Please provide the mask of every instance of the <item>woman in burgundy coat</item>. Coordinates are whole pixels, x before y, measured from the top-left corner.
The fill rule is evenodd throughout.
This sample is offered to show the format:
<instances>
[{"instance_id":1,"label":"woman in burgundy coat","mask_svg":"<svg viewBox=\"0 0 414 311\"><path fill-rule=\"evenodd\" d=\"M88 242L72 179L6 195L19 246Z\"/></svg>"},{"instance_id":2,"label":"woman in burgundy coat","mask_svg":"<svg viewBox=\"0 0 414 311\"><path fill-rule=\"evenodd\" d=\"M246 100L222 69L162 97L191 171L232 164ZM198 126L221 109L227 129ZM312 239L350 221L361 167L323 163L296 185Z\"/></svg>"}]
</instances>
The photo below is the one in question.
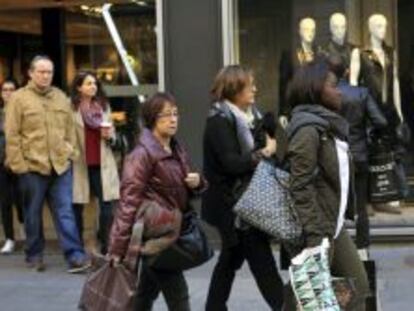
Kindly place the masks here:
<instances>
[{"instance_id":1,"label":"woman in burgundy coat","mask_svg":"<svg viewBox=\"0 0 414 311\"><path fill-rule=\"evenodd\" d=\"M143 105L142 114L145 127L134 150L126 159L123 172L120 203L114 221L110 238L109 256L116 262L125 256L136 214L144 200L155 201L161 205L185 212L189 205L189 198L204 187L204 183L199 173L191 172L188 155L175 138L178 126L178 112L176 102L173 96L165 93L157 93ZM151 310L154 301L161 291L170 311L185 311L190 310L188 287L182 271L165 272L157 271L147 266L144 259L136 300L136 310L142 311ZM145 243L140 252L145 255Z\"/></svg>"}]
</instances>

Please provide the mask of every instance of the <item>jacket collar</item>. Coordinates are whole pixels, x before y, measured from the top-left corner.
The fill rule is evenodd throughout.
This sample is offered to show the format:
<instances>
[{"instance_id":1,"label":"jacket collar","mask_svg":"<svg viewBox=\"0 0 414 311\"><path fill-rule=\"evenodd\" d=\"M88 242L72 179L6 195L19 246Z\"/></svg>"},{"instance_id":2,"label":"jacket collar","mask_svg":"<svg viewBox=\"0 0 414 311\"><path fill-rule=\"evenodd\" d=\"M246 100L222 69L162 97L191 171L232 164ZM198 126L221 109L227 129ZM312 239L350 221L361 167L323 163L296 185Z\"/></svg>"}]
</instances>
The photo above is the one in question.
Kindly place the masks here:
<instances>
[{"instance_id":1,"label":"jacket collar","mask_svg":"<svg viewBox=\"0 0 414 311\"><path fill-rule=\"evenodd\" d=\"M52 93L53 87L51 86L45 89L41 89L36 86L33 81L29 81L27 87L31 90L37 94L41 96L50 97L52 96Z\"/></svg>"},{"instance_id":2,"label":"jacket collar","mask_svg":"<svg viewBox=\"0 0 414 311\"><path fill-rule=\"evenodd\" d=\"M220 101L213 103L213 104L210 109L208 116L212 117L216 115L220 115L226 118L232 123L235 121L235 117L229 106L232 103L226 103L226 101ZM255 103L251 108L251 113L254 117L254 118L253 122L262 119L262 116L259 110L257 108Z\"/></svg>"},{"instance_id":3,"label":"jacket collar","mask_svg":"<svg viewBox=\"0 0 414 311\"><path fill-rule=\"evenodd\" d=\"M81 113L80 113L79 109L75 111L74 116L76 117L74 117L76 124L77 124L83 128L84 126L84 124Z\"/></svg>"},{"instance_id":4,"label":"jacket collar","mask_svg":"<svg viewBox=\"0 0 414 311\"><path fill-rule=\"evenodd\" d=\"M172 154L168 153L162 146L161 144L150 130L146 128L144 128L140 136L139 143L146 148L150 155L157 160L162 160L167 158L172 157ZM173 153L176 153L180 159L181 162L183 162L183 150L177 140L173 136L171 142Z\"/></svg>"},{"instance_id":5,"label":"jacket collar","mask_svg":"<svg viewBox=\"0 0 414 311\"><path fill-rule=\"evenodd\" d=\"M290 122L287 128L287 134L290 139L294 134L301 128L305 126L312 125L317 127L332 134L337 137L343 140L347 141L349 130L349 126L346 120L338 114L326 108L321 105L311 104L303 104L295 107L292 112L292 117Z\"/></svg>"}]
</instances>

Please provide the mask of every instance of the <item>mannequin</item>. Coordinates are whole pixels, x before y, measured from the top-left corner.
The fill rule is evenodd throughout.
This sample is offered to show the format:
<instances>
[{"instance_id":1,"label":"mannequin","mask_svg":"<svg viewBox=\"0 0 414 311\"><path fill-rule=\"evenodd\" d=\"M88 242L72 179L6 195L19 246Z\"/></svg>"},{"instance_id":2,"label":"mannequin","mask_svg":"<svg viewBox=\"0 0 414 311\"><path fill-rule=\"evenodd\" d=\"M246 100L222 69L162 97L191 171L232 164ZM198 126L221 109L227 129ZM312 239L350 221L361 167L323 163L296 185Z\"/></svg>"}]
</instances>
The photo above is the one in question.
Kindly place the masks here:
<instances>
[{"instance_id":1,"label":"mannequin","mask_svg":"<svg viewBox=\"0 0 414 311\"><path fill-rule=\"evenodd\" d=\"M315 54L313 44L315 38L316 32L316 25L315 21L311 18L305 18L300 21L299 26L300 43L300 47L297 48L296 53L299 64L302 65L313 60Z\"/></svg>"},{"instance_id":2,"label":"mannequin","mask_svg":"<svg viewBox=\"0 0 414 311\"><path fill-rule=\"evenodd\" d=\"M375 14L370 17L368 22L370 37L370 44L365 50L354 49L351 56L350 73L350 84L356 86L360 84L368 87L378 104L392 104L398 116L399 120L394 121L403 122L403 117L401 107L400 89L399 85L397 61L396 53L384 43L387 29L387 21L384 15L379 14ZM378 63L381 67L382 82L380 86L378 82L373 80L369 75L373 73L369 67L374 63Z\"/></svg>"},{"instance_id":3,"label":"mannequin","mask_svg":"<svg viewBox=\"0 0 414 311\"><path fill-rule=\"evenodd\" d=\"M336 57L340 57L343 63L349 68L351 56L352 52L355 47L354 45L346 41L347 27L347 20L344 14L340 13L334 13L330 18L330 25L331 39L326 45L324 49L325 54L329 57L333 56Z\"/></svg>"},{"instance_id":4,"label":"mannequin","mask_svg":"<svg viewBox=\"0 0 414 311\"><path fill-rule=\"evenodd\" d=\"M397 137L397 130L403 121L403 117L401 107L401 102L396 53L393 49L385 44L385 39L387 28L387 21L384 15L378 14L374 14L369 18L368 23L370 37L369 46L361 50L355 49L352 54L351 59L350 81L351 85L361 85L367 87L388 122L388 126L382 132L380 137L390 151L394 152L398 164L404 152L404 148L401 142ZM385 212L392 213L402 213L399 209L399 201L395 201L385 205L373 205L374 209Z\"/></svg>"},{"instance_id":5,"label":"mannequin","mask_svg":"<svg viewBox=\"0 0 414 311\"><path fill-rule=\"evenodd\" d=\"M300 39L300 43L296 48L294 52L290 51L285 51L282 55L280 66L279 99L280 107L279 116L280 114L279 121L284 128L287 124L291 108L286 101L286 92L289 82L292 78L297 68L315 59L321 51L321 49L314 45L314 41L316 33L316 23L314 19L308 17L302 19L299 23L299 28L298 30Z\"/></svg>"}]
</instances>

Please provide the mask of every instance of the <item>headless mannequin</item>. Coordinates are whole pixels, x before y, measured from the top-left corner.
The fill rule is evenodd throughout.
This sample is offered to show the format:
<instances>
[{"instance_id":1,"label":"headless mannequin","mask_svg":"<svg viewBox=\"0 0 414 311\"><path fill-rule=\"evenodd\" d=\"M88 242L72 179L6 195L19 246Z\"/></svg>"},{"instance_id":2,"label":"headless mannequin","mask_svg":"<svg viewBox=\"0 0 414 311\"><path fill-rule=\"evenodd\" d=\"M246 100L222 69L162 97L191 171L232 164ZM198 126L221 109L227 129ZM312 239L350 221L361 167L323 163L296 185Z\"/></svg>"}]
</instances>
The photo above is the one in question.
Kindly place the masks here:
<instances>
[{"instance_id":1,"label":"headless mannequin","mask_svg":"<svg viewBox=\"0 0 414 311\"><path fill-rule=\"evenodd\" d=\"M300 21L299 26L300 45L296 49L293 54L290 52L282 56L280 67L280 84L279 89L280 101L280 114L279 121L282 127L286 127L288 123L288 117L290 113L290 108L286 102L286 91L288 83L292 78L296 68L314 60L315 57L319 51L315 49L314 42L316 31L316 23L314 19L310 18L305 18Z\"/></svg>"},{"instance_id":2,"label":"headless mannequin","mask_svg":"<svg viewBox=\"0 0 414 311\"><path fill-rule=\"evenodd\" d=\"M387 21L383 15L375 14L370 17L368 22L370 35L370 48L377 58L383 69L385 72L387 54L384 50L384 41L386 33ZM393 68L393 96L392 100L399 118L402 123L403 117L401 107L401 102L396 55L394 51L392 56L394 65ZM358 49L354 49L351 56L350 73L350 84L356 86L358 85L360 80L365 77L361 77L361 51ZM381 102L387 102L387 97L385 87L383 87Z\"/></svg>"},{"instance_id":3,"label":"headless mannequin","mask_svg":"<svg viewBox=\"0 0 414 311\"><path fill-rule=\"evenodd\" d=\"M334 56L340 57L343 63L349 68L350 64L350 60L352 51L355 46L347 42L346 43L347 25L347 21L345 15L341 13L334 13L330 19L330 25L331 39L326 45L324 49L325 54L329 57Z\"/></svg>"},{"instance_id":4,"label":"headless mannequin","mask_svg":"<svg viewBox=\"0 0 414 311\"><path fill-rule=\"evenodd\" d=\"M376 14L370 17L368 22L370 37L370 44L367 49L362 50L354 49L351 56L350 77L350 85L357 85L360 83L367 87L387 119L388 125L383 139L388 141L389 149L397 154L403 152L401 144L396 137L396 130L403 120L401 104L396 52L386 45L384 41L386 35L387 21L384 15ZM399 209L399 201L393 201L388 204L391 209L380 204L373 205L374 209L389 213L401 213Z\"/></svg>"}]
</instances>

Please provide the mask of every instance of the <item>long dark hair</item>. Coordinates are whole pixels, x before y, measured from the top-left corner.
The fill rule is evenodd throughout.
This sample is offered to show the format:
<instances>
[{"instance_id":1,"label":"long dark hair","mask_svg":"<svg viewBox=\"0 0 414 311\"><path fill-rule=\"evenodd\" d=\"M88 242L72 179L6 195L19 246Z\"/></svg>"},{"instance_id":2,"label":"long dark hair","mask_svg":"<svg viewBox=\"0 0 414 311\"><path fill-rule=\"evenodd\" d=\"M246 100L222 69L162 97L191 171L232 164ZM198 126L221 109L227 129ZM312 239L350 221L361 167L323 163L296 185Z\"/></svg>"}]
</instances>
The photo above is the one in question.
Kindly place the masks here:
<instances>
[{"instance_id":1,"label":"long dark hair","mask_svg":"<svg viewBox=\"0 0 414 311\"><path fill-rule=\"evenodd\" d=\"M78 89L83 84L85 79L89 76L93 77L95 79L97 87L97 93L93 100L97 101L102 107L104 111L108 108L108 101L106 95L104 91L101 83L93 72L89 71L79 71L76 75L72 83L71 90L71 101L73 106L75 110L77 110L81 101L81 95Z\"/></svg>"}]
</instances>

